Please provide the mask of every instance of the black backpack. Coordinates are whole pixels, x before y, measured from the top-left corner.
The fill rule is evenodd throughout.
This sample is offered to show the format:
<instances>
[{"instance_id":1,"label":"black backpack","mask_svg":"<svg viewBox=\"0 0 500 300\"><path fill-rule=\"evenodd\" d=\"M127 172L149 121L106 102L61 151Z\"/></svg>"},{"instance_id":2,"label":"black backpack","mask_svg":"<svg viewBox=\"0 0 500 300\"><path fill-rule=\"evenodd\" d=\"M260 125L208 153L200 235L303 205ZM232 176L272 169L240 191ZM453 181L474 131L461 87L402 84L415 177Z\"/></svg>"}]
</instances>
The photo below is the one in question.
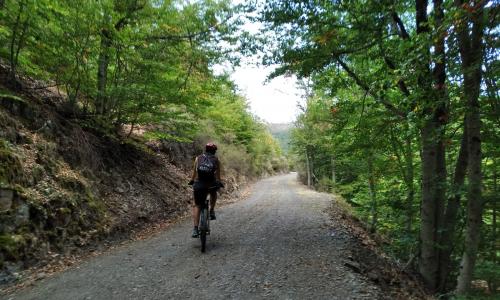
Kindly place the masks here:
<instances>
[{"instance_id":1,"label":"black backpack","mask_svg":"<svg viewBox=\"0 0 500 300\"><path fill-rule=\"evenodd\" d=\"M198 163L197 167L198 179L201 181L207 182L211 182L216 180L215 174L217 169L217 157L213 155L203 154L199 156L198 157Z\"/></svg>"}]
</instances>

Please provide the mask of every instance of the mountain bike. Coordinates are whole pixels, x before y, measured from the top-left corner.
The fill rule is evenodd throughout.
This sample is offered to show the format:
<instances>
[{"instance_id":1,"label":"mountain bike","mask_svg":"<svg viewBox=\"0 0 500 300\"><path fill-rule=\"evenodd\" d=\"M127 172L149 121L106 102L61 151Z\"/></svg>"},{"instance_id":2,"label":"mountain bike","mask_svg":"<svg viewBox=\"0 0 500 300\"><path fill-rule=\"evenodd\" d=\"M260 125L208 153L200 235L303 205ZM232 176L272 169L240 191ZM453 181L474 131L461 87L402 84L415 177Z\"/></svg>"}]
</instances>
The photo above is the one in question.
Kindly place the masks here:
<instances>
[{"instance_id":1,"label":"mountain bike","mask_svg":"<svg viewBox=\"0 0 500 300\"><path fill-rule=\"evenodd\" d=\"M203 203L200 207L200 216L198 226L198 236L201 242L201 252L205 252L206 248L207 235L210 235L210 226L209 207L210 195L212 191L216 191L224 186L220 182L215 186L211 187L207 189L207 194Z\"/></svg>"}]
</instances>

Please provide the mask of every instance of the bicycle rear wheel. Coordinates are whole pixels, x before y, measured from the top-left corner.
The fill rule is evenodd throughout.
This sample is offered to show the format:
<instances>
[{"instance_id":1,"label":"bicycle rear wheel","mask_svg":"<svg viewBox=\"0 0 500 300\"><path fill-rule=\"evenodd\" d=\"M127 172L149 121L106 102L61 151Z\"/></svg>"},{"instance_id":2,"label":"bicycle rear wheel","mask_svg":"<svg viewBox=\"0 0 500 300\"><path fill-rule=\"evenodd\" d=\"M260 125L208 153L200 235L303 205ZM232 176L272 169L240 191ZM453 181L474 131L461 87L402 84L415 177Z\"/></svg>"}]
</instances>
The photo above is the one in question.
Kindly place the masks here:
<instances>
[{"instance_id":1,"label":"bicycle rear wheel","mask_svg":"<svg viewBox=\"0 0 500 300\"><path fill-rule=\"evenodd\" d=\"M200 234L201 248L201 252L205 252L206 248L206 244L208 228L208 210L207 208L203 208L200 214Z\"/></svg>"}]
</instances>

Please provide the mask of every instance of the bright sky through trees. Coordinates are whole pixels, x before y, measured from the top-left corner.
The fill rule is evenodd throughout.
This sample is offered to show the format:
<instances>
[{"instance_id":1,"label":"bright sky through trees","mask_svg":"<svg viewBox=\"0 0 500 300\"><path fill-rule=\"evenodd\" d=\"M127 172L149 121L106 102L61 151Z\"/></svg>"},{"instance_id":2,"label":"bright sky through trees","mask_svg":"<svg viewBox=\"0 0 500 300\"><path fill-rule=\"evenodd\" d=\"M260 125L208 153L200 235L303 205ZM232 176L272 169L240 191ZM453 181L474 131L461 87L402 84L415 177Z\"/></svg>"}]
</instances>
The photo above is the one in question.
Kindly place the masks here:
<instances>
[{"instance_id":1,"label":"bright sky through trees","mask_svg":"<svg viewBox=\"0 0 500 300\"><path fill-rule=\"evenodd\" d=\"M274 123L285 123L293 121L298 113L297 104L301 100L300 95L301 92L297 89L295 77L285 77L281 76L268 82L265 82L268 75L272 72L272 68L261 66L255 66L248 64L237 68L231 77L238 85L249 101L253 113L267 122Z\"/></svg>"},{"instance_id":2,"label":"bright sky through trees","mask_svg":"<svg viewBox=\"0 0 500 300\"><path fill-rule=\"evenodd\" d=\"M294 121L298 113L298 109L297 105L301 100L301 92L297 87L295 76L287 77L281 76L270 81L266 81L267 77L275 68L258 65L259 59L255 57L250 59L248 58L243 60L240 67L237 67L232 74L231 78L236 83L248 100L252 112L265 121L271 123L286 123ZM248 22L243 26L243 30L255 34L259 34L262 29L261 23L252 23ZM245 1L237 0L232 1L236 4L241 4Z\"/></svg>"}]
</instances>

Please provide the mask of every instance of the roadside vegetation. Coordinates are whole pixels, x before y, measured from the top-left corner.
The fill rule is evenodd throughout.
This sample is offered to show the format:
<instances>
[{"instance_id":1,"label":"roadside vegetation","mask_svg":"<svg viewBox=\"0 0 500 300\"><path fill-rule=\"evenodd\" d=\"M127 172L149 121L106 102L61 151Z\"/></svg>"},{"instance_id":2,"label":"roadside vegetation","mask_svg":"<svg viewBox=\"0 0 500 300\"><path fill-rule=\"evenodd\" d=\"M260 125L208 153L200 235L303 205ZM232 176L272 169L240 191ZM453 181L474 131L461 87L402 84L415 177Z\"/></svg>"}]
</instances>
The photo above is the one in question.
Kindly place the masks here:
<instances>
[{"instance_id":1,"label":"roadside vegetation","mask_svg":"<svg viewBox=\"0 0 500 300\"><path fill-rule=\"evenodd\" d=\"M205 142L212 141L218 143L227 181L225 190L233 191L250 179L276 173L288 168L280 148L263 123L249 112L248 104L226 74L216 74L213 70L214 65L237 62L237 56L227 50L240 48L241 39L236 39L236 30L240 24L235 15L241 10L227 1L185 1L105 0L101 1L7 0L0 3L0 284L14 282L24 268L45 264L61 254L71 255L75 249L87 247L118 234L128 234L141 225L173 218L187 211L190 192L185 186L194 156L200 153ZM174 146L183 151L174 153L168 150Z\"/></svg>"},{"instance_id":2,"label":"roadside vegetation","mask_svg":"<svg viewBox=\"0 0 500 300\"><path fill-rule=\"evenodd\" d=\"M265 62L280 65L274 75L294 74L305 81L307 99L291 136L293 152L303 181L316 189L340 194L354 207L371 232L378 233L387 239L386 248L405 265L418 271L429 290L440 295L466 295L473 286L489 294L497 293L500 282L498 224L498 188L500 132L498 42L499 4L493 1L267 1L258 7L261 22L265 23L267 37Z\"/></svg>"}]
</instances>

